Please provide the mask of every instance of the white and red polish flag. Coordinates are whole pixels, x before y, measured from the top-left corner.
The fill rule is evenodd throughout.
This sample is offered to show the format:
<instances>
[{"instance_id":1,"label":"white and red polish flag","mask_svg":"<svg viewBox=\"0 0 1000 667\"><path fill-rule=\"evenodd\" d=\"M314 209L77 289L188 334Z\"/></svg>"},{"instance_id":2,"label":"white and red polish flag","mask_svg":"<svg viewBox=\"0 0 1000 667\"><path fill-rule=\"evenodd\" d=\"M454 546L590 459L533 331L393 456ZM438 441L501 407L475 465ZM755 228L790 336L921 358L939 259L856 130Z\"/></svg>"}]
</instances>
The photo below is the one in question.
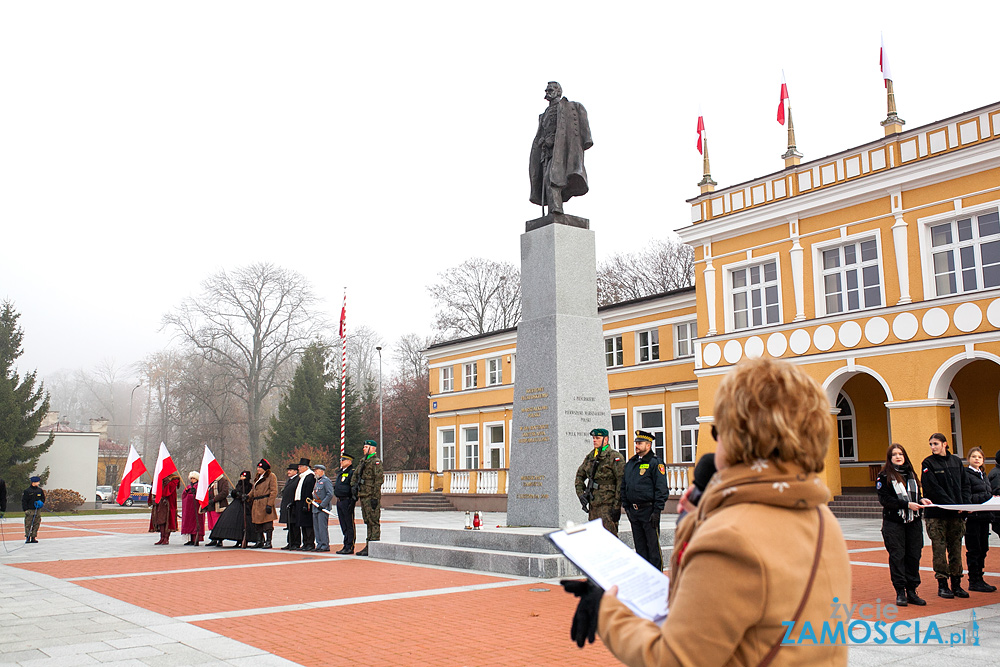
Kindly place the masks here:
<instances>
[{"instance_id":1,"label":"white and red polish flag","mask_svg":"<svg viewBox=\"0 0 1000 667\"><path fill-rule=\"evenodd\" d=\"M703 139L705 131L704 119L702 115L699 115L697 123L697 131L698 137L696 146L699 153L703 155Z\"/></svg>"},{"instance_id":2,"label":"white and red polish flag","mask_svg":"<svg viewBox=\"0 0 1000 667\"><path fill-rule=\"evenodd\" d=\"M123 505L131 494L131 485L142 476L147 470L136 450L131 444L130 449L126 463L123 476L119 486L116 501L119 505Z\"/></svg>"},{"instance_id":3,"label":"white and red polish flag","mask_svg":"<svg viewBox=\"0 0 1000 667\"><path fill-rule=\"evenodd\" d=\"M211 485L214 481L224 474L222 467L217 461L215 457L206 444L204 449L203 458L200 469L198 485L196 491L196 498L199 503L199 505L202 509L208 505L208 492Z\"/></svg>"},{"instance_id":4,"label":"white and red polish flag","mask_svg":"<svg viewBox=\"0 0 1000 667\"><path fill-rule=\"evenodd\" d=\"M784 125L785 121L785 106L786 102L789 98L786 81L785 80L784 72L782 72L782 79L780 93L779 105L777 111L777 123Z\"/></svg>"},{"instance_id":5,"label":"white and red polish flag","mask_svg":"<svg viewBox=\"0 0 1000 667\"><path fill-rule=\"evenodd\" d=\"M885 46L884 35L881 37L880 54L880 68L883 76L885 88L888 88L888 82L893 79Z\"/></svg>"},{"instance_id":6,"label":"white and red polish flag","mask_svg":"<svg viewBox=\"0 0 1000 667\"><path fill-rule=\"evenodd\" d=\"M165 445L165 443L161 442L158 458L154 469L153 484L154 503L158 503L161 499L162 481L178 471Z\"/></svg>"}]
</instances>

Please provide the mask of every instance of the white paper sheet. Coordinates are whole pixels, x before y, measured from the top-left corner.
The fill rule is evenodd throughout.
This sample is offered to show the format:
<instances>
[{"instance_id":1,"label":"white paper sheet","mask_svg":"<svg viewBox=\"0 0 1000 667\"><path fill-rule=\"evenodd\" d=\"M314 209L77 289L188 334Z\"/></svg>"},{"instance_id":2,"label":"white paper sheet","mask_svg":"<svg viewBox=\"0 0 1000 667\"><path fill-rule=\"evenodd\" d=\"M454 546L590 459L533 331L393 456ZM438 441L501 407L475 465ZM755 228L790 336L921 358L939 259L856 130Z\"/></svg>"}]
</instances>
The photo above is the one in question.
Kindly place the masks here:
<instances>
[{"instance_id":1,"label":"white paper sheet","mask_svg":"<svg viewBox=\"0 0 1000 667\"><path fill-rule=\"evenodd\" d=\"M636 553L604 528L600 519L596 519L568 532L561 530L548 534L549 539L576 565L597 584L606 590L615 585L619 587L618 598L639 616L661 624L668 614L669 578Z\"/></svg>"},{"instance_id":2,"label":"white paper sheet","mask_svg":"<svg viewBox=\"0 0 1000 667\"><path fill-rule=\"evenodd\" d=\"M1000 511L1000 497L995 496L980 504L970 504L940 505L936 504L926 505L923 507L935 507L943 509L970 512L995 511Z\"/></svg>"}]
</instances>

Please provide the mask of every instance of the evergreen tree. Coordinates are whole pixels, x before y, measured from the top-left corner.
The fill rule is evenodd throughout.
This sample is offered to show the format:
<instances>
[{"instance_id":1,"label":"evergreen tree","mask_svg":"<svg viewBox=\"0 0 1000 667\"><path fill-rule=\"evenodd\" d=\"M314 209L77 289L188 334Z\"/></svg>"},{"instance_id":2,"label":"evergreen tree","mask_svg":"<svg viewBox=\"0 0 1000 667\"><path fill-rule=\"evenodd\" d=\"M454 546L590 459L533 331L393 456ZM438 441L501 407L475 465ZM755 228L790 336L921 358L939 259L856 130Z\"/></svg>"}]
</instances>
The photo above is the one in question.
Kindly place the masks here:
<instances>
[{"instance_id":1,"label":"evergreen tree","mask_svg":"<svg viewBox=\"0 0 1000 667\"><path fill-rule=\"evenodd\" d=\"M373 434L364 432L361 410L358 405L357 395L348 379L346 387L345 414L345 453L353 456L356 460L360 460L364 439L377 439L377 432ZM341 426L341 394L340 387L339 383L330 389L323 421L316 435L314 444L325 447L339 458Z\"/></svg>"},{"instance_id":2,"label":"evergreen tree","mask_svg":"<svg viewBox=\"0 0 1000 667\"><path fill-rule=\"evenodd\" d=\"M35 389L36 372L27 373L21 379L13 364L22 354L23 331L17 324L20 314L16 312L10 302L4 302L0 311L0 477L5 480L10 493L27 486L29 476L35 471L38 460L49 448L54 440L53 434L41 445L33 447L27 445L37 434L42 421L49 409L49 397L41 382Z\"/></svg>"},{"instance_id":3,"label":"evergreen tree","mask_svg":"<svg viewBox=\"0 0 1000 667\"><path fill-rule=\"evenodd\" d=\"M306 349L294 374L291 387L280 403L277 416L271 416L265 454L275 462L288 458L293 450L305 443L317 444L316 440L326 414L330 391L328 385L331 381L328 361L329 349L321 343L315 342Z\"/></svg>"}]
</instances>

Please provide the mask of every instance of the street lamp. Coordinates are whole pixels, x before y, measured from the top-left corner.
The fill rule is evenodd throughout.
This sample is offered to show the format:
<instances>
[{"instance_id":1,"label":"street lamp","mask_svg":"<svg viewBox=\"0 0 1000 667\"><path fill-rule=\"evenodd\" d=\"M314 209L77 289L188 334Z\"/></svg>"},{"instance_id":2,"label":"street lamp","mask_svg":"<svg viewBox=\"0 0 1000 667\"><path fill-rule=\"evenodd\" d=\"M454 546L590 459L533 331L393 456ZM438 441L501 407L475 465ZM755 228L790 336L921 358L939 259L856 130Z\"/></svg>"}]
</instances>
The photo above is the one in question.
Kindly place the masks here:
<instances>
[{"instance_id":1,"label":"street lamp","mask_svg":"<svg viewBox=\"0 0 1000 667\"><path fill-rule=\"evenodd\" d=\"M140 387L141 387L141 381L131 390L130 399L130 405L128 426L127 435L127 442L131 447L131 430L132 424L134 391Z\"/></svg>"},{"instance_id":2,"label":"street lamp","mask_svg":"<svg viewBox=\"0 0 1000 667\"><path fill-rule=\"evenodd\" d=\"M379 441L382 451L383 465L387 458L383 433L383 399L382 376L382 354L381 356L382 346L375 346L379 356Z\"/></svg>"}]
</instances>

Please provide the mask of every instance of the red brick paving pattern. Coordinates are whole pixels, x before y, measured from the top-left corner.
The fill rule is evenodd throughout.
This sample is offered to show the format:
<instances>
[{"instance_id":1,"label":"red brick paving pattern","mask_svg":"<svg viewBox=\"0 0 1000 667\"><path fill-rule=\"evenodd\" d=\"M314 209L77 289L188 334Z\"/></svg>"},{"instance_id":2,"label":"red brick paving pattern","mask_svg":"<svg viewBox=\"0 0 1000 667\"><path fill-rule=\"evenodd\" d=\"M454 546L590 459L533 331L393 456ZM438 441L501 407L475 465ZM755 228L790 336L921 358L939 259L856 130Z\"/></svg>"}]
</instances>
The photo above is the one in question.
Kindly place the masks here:
<instances>
[{"instance_id":1,"label":"red brick paving pattern","mask_svg":"<svg viewBox=\"0 0 1000 667\"><path fill-rule=\"evenodd\" d=\"M208 567L233 566L266 562L271 559L282 560L319 559L303 554L272 550L268 552L226 548L184 547L179 543L165 546L163 554L146 556L122 557L111 559L93 559L13 564L13 566L62 578L177 570Z\"/></svg>"}]
</instances>

